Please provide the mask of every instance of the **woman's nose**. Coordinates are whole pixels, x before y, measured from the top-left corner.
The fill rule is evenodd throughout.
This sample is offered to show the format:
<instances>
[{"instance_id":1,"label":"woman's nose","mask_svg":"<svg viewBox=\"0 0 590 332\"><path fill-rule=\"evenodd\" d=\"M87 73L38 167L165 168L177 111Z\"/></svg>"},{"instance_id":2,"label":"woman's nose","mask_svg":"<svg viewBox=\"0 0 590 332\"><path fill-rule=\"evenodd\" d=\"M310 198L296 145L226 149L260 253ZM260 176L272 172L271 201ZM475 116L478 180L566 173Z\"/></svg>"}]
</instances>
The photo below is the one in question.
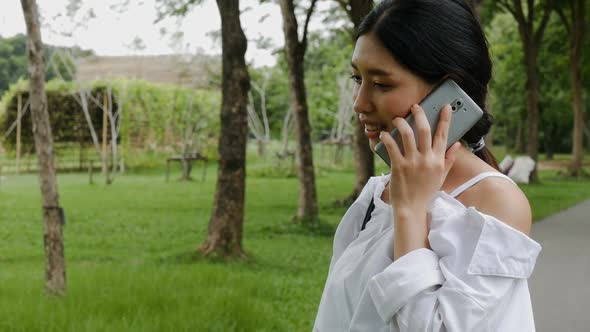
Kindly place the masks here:
<instances>
[{"instance_id":1,"label":"woman's nose","mask_svg":"<svg viewBox=\"0 0 590 332\"><path fill-rule=\"evenodd\" d=\"M363 113L370 112L371 110L371 104L370 99L366 90L362 85L360 86L355 87L355 90L353 94L353 110L357 113Z\"/></svg>"}]
</instances>

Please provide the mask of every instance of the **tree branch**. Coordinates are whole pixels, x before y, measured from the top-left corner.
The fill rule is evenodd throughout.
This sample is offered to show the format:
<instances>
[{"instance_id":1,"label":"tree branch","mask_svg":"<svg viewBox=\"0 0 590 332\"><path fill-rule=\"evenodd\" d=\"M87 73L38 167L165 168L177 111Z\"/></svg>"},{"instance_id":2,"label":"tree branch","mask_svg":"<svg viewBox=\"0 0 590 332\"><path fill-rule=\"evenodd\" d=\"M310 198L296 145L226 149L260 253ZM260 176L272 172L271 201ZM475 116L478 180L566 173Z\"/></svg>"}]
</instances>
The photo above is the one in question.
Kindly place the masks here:
<instances>
[{"instance_id":1,"label":"tree branch","mask_svg":"<svg viewBox=\"0 0 590 332\"><path fill-rule=\"evenodd\" d=\"M184 0L180 1L176 0L157 0L156 3L157 19L153 22L156 24L168 17L184 17L189 11L193 5L199 5L203 0Z\"/></svg>"},{"instance_id":2,"label":"tree branch","mask_svg":"<svg viewBox=\"0 0 590 332\"><path fill-rule=\"evenodd\" d=\"M571 10L571 18L572 30L576 30L581 29L583 30L583 27L578 25L584 21L585 9L585 8L584 4L586 0L569 0L569 2Z\"/></svg>"},{"instance_id":3,"label":"tree branch","mask_svg":"<svg viewBox=\"0 0 590 332\"><path fill-rule=\"evenodd\" d=\"M542 39L542 38L549 19L554 6L554 0L547 0L546 4L544 8L543 17L541 22L536 32L534 32L534 44L537 49Z\"/></svg>"},{"instance_id":4,"label":"tree branch","mask_svg":"<svg viewBox=\"0 0 590 332\"><path fill-rule=\"evenodd\" d=\"M307 47L307 39L308 29L309 23L315 7L317 0L312 0L312 1L309 8L307 12L307 14L304 27L303 36L301 43L301 46L303 50L304 55Z\"/></svg>"},{"instance_id":5,"label":"tree branch","mask_svg":"<svg viewBox=\"0 0 590 332\"><path fill-rule=\"evenodd\" d=\"M506 0L497 0L497 4L501 5L499 6L501 7L507 11L516 19L517 19L517 15L513 8L511 7L510 6Z\"/></svg>"},{"instance_id":6,"label":"tree branch","mask_svg":"<svg viewBox=\"0 0 590 332\"><path fill-rule=\"evenodd\" d=\"M569 22L563 11L563 8L558 8L558 7L554 9L560 18L563 24L566 29L567 34L569 35L571 30Z\"/></svg>"},{"instance_id":7,"label":"tree branch","mask_svg":"<svg viewBox=\"0 0 590 332\"><path fill-rule=\"evenodd\" d=\"M522 6L521 0L512 0L512 7L507 2L503 5L510 10L518 24L518 29L520 37L523 43L528 43L528 41L531 37L532 32L532 27L526 19L524 13Z\"/></svg>"},{"instance_id":8,"label":"tree branch","mask_svg":"<svg viewBox=\"0 0 590 332\"><path fill-rule=\"evenodd\" d=\"M528 24L527 20L524 14L524 12L522 6L521 0L513 0L514 8L514 10L516 14L515 18L519 24L521 24L524 26Z\"/></svg>"}]
</instances>

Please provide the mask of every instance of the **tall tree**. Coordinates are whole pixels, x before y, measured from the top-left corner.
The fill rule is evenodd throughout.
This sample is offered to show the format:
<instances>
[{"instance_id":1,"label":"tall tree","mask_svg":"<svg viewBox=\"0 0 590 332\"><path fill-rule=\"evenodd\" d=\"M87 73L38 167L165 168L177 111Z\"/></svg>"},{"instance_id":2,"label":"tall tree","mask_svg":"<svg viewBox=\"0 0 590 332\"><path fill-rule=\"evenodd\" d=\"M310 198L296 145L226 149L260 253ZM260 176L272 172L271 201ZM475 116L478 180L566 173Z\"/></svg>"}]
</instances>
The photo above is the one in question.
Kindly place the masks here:
<instances>
[{"instance_id":1,"label":"tall tree","mask_svg":"<svg viewBox=\"0 0 590 332\"><path fill-rule=\"evenodd\" d=\"M556 8L556 9L569 37L570 56L569 69L570 81L572 93L572 103L574 114L573 146L572 147L573 160L570 166L570 173L574 176L581 176L583 171L582 167L583 151L584 107L582 93L582 68L581 64L582 50L585 28L585 22L586 0L562 0Z\"/></svg>"},{"instance_id":2,"label":"tall tree","mask_svg":"<svg viewBox=\"0 0 590 332\"><path fill-rule=\"evenodd\" d=\"M38 8L35 0L21 0L21 3L27 29L27 43L30 80L30 94L33 131L40 172L40 183L42 198L42 206L44 221L44 244L46 259L45 269L46 281L46 289L50 294L59 295L65 294L66 288L66 276L64 252L63 237L64 212L59 203L54 162L53 141L49 118L45 88L45 65L43 57L43 46L40 29Z\"/></svg>"},{"instance_id":3,"label":"tall tree","mask_svg":"<svg viewBox=\"0 0 590 332\"><path fill-rule=\"evenodd\" d=\"M528 131L527 154L536 161L538 160L538 135L539 113L539 89L540 85L537 62L539 49L550 15L553 9L554 0L545 0L540 2L541 7L535 6L535 0L527 0L525 5L522 0L498 0L497 4L512 15L516 21L518 25L519 34L524 54L523 61L525 67L526 77L525 89L526 101ZM531 174L531 181L537 181L537 165ZM540 14L540 20L537 20L537 14Z\"/></svg>"},{"instance_id":4,"label":"tall tree","mask_svg":"<svg viewBox=\"0 0 590 332\"><path fill-rule=\"evenodd\" d=\"M224 256L243 256L242 243L245 191L245 161L248 125L247 109L250 86L250 78L246 67L245 56L247 48L247 40L241 26L240 19L239 0L216 0L221 17L222 57L222 89L221 132L218 149L219 155L219 165L217 185L214 202L213 210L208 229L208 236L200 248L201 253L207 255L216 252Z\"/></svg>"},{"instance_id":5,"label":"tall tree","mask_svg":"<svg viewBox=\"0 0 590 332\"><path fill-rule=\"evenodd\" d=\"M300 186L299 201L299 207L295 220L302 223L318 224L318 208L311 140L311 134L304 77L304 59L307 43L308 26L317 0L312 0L308 9L301 39L299 39L297 18L295 14L295 8L293 0L279 0L283 19L283 26L285 41L285 50L289 71L290 99L290 110L295 116L295 122L297 145L296 153L298 161L298 174Z\"/></svg>"},{"instance_id":6,"label":"tall tree","mask_svg":"<svg viewBox=\"0 0 590 332\"><path fill-rule=\"evenodd\" d=\"M215 253L225 257L245 257L242 247L245 193L246 159L246 151L248 127L248 95L250 91L250 77L246 66L245 55L247 48L247 40L241 26L239 0L216 0L221 19L222 63L222 83L221 130L218 147L219 162L217 184L211 218L209 222L208 235L206 239L199 248L199 252L205 256ZM199 5L203 0L156 0L158 16L156 22L160 21L169 16L185 16L194 5Z\"/></svg>"},{"instance_id":7,"label":"tall tree","mask_svg":"<svg viewBox=\"0 0 590 332\"><path fill-rule=\"evenodd\" d=\"M355 127L353 143L355 158L356 174L355 183L351 194L342 201L343 205L348 205L357 198L370 177L374 176L375 170L374 154L371 150L365 132L365 128L356 116L355 121ZM370 12L373 7L373 0L337 0L340 6L347 14L353 25L352 40L354 45L356 41L356 33L364 17Z\"/></svg>"}]
</instances>

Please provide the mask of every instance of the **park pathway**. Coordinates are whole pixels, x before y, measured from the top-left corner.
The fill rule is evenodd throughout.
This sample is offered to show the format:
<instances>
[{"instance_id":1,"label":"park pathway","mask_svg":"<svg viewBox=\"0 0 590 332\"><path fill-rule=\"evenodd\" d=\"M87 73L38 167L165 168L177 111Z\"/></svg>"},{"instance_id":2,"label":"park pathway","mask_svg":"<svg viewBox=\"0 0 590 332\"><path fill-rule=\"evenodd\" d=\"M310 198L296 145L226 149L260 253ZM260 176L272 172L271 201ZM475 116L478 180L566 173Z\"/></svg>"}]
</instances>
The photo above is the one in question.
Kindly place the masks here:
<instances>
[{"instance_id":1,"label":"park pathway","mask_svg":"<svg viewBox=\"0 0 590 332\"><path fill-rule=\"evenodd\" d=\"M565 332L590 331L590 199L566 210L546 218L534 224L532 228L531 237L542 245L542 250L538 258L534 272L529 281L537 332Z\"/></svg>"}]
</instances>

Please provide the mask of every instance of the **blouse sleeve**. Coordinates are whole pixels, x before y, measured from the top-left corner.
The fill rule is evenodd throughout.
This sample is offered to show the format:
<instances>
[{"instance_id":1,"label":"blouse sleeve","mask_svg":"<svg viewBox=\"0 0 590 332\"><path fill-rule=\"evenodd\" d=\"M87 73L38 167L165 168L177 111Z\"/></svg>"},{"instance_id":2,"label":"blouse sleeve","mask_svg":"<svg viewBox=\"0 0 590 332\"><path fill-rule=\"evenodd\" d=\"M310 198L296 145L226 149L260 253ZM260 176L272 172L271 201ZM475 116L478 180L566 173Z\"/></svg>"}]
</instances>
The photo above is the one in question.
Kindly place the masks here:
<instances>
[{"instance_id":1,"label":"blouse sleeve","mask_svg":"<svg viewBox=\"0 0 590 332\"><path fill-rule=\"evenodd\" d=\"M409 252L392 263L383 271L372 278L368 286L371 297L382 319L387 323L396 325L400 331L490 331L490 317L511 294L517 279L526 279L531 275L541 246L526 235L491 216L479 212L473 208L466 208L459 202L444 193L440 192L432 202L429 215L430 225L429 240L432 250L424 248Z\"/></svg>"}]
</instances>

